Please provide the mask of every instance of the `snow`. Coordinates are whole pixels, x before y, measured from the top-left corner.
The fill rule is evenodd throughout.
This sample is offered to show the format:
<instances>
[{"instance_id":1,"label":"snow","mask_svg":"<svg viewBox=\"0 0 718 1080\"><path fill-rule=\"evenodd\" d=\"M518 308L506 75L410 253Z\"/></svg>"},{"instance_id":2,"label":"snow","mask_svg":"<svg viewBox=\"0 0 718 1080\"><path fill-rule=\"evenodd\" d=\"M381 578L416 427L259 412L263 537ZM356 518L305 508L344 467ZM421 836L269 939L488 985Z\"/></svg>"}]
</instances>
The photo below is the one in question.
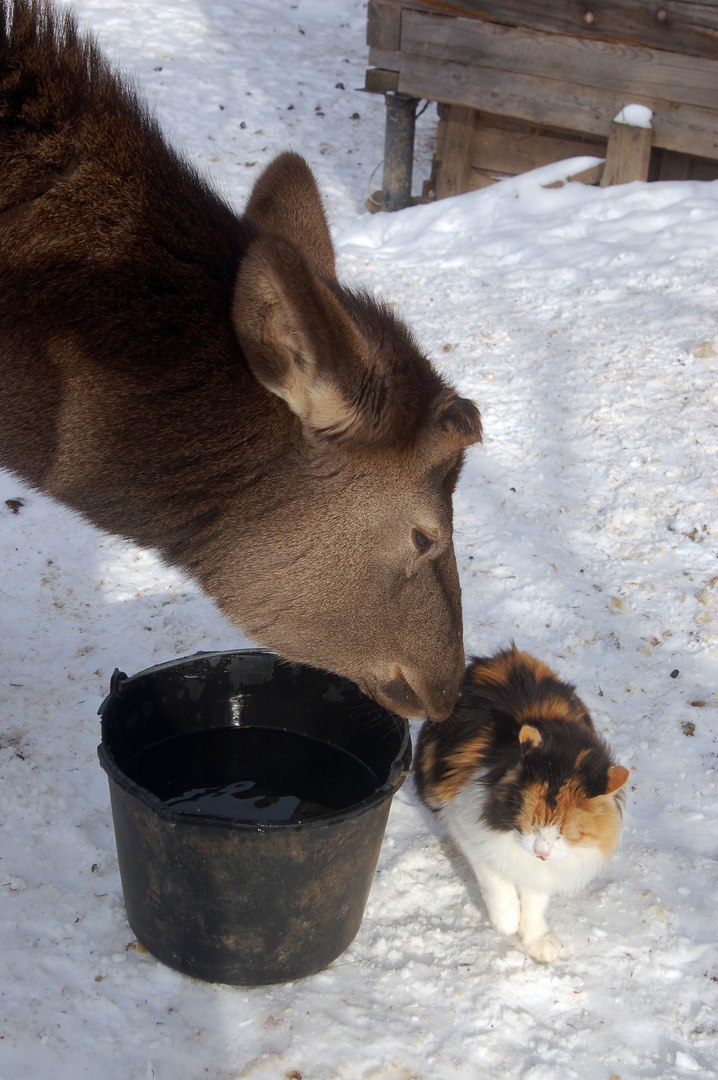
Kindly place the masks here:
<instances>
[{"instance_id":1,"label":"snow","mask_svg":"<svg viewBox=\"0 0 718 1080\"><path fill-rule=\"evenodd\" d=\"M649 107L638 104L631 104L622 108L614 118L614 122L627 125L651 129L652 127L653 112Z\"/></svg>"},{"instance_id":2,"label":"snow","mask_svg":"<svg viewBox=\"0 0 718 1080\"><path fill-rule=\"evenodd\" d=\"M365 211L383 148L383 101L360 92L367 60L365 6L358 0L249 0L237 6L214 0L80 0L76 8L113 58L134 78L173 138L239 209L262 166L281 148L299 149L315 169L331 214L342 274L396 304L440 369L483 409L486 443L470 452L455 500L455 538L463 589L467 652L488 652L514 639L574 682L631 778L622 846L603 877L582 896L555 899L549 912L566 949L553 965L538 965L489 927L470 872L406 784L396 796L363 925L352 946L326 971L295 984L249 989L204 984L167 969L136 945L124 917L106 780L97 762L98 709L115 665L129 673L201 649L232 649L248 644L195 588L151 553L102 534L6 473L0 476L0 622L5 660L0 681L0 922L4 975L0 985L0 1077L4 1080L144 1080L283 1080L474 1080L485 1077L543 1080L718 1077L716 1030L716 612L718 285L718 183L636 183L605 189L555 183L586 166L574 160L433 205L373 217ZM435 114L430 108L419 121L417 183L427 172ZM24 499L16 514L5 500Z\"/></svg>"}]
</instances>

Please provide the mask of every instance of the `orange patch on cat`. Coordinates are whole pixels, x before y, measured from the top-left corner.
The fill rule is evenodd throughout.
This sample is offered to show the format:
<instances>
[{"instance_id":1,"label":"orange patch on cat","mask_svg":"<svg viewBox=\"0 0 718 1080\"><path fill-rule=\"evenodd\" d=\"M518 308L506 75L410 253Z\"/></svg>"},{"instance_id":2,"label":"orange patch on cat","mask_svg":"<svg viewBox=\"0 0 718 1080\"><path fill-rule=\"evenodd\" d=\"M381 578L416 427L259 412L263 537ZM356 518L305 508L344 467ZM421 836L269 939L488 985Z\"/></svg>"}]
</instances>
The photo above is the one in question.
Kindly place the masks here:
<instances>
[{"instance_id":1,"label":"orange patch on cat","mask_svg":"<svg viewBox=\"0 0 718 1080\"><path fill-rule=\"evenodd\" d=\"M440 803L448 802L456 796L459 791L477 770L481 763L488 745L488 741L485 735L477 735L458 748L447 760L445 772L440 781L432 786L432 797Z\"/></svg>"},{"instance_id":2,"label":"orange patch on cat","mask_svg":"<svg viewBox=\"0 0 718 1080\"><path fill-rule=\"evenodd\" d=\"M489 686L502 687L507 685L515 661L513 653L502 653L481 664L474 664L471 668L469 673L471 681L478 686Z\"/></svg>"},{"instance_id":3,"label":"orange patch on cat","mask_svg":"<svg viewBox=\"0 0 718 1080\"><path fill-rule=\"evenodd\" d=\"M498 779L497 784L500 785L511 785L517 782L520 776L520 767L517 765L507 771L504 776Z\"/></svg>"},{"instance_id":4,"label":"orange patch on cat","mask_svg":"<svg viewBox=\"0 0 718 1080\"><path fill-rule=\"evenodd\" d=\"M531 725L525 724L520 729L518 738L521 745L528 744L534 747L538 747L542 741L540 731Z\"/></svg>"},{"instance_id":5,"label":"orange patch on cat","mask_svg":"<svg viewBox=\"0 0 718 1080\"><path fill-rule=\"evenodd\" d=\"M537 682L547 679L557 678L555 674L545 663L529 654L518 650L513 646L513 656L514 662L523 666L534 674Z\"/></svg>"},{"instance_id":6,"label":"orange patch on cat","mask_svg":"<svg viewBox=\"0 0 718 1080\"><path fill-rule=\"evenodd\" d=\"M422 774L428 779L433 771L437 756L435 740L422 731L420 742L420 759L416 764L420 764Z\"/></svg>"},{"instance_id":7,"label":"orange patch on cat","mask_svg":"<svg viewBox=\"0 0 718 1080\"><path fill-rule=\"evenodd\" d=\"M618 842L620 833L621 817L619 808L613 796L609 794L587 799L573 808L567 813L562 829L563 834L570 843L596 846L607 859L612 854Z\"/></svg>"},{"instance_id":8,"label":"orange patch on cat","mask_svg":"<svg viewBox=\"0 0 718 1080\"><path fill-rule=\"evenodd\" d=\"M469 676L476 685L503 687L508 685L512 672L516 667L520 667L531 672L538 681L555 676L551 669L541 661L527 653L519 651L513 642L511 648L500 653L479 663L474 663L470 669Z\"/></svg>"},{"instance_id":9,"label":"orange patch on cat","mask_svg":"<svg viewBox=\"0 0 718 1080\"><path fill-rule=\"evenodd\" d=\"M630 773L624 766L616 765L609 768L608 773L608 783L607 790L609 794L617 791L622 788L629 778Z\"/></svg>"},{"instance_id":10,"label":"orange patch on cat","mask_svg":"<svg viewBox=\"0 0 718 1080\"><path fill-rule=\"evenodd\" d=\"M577 712L572 702L557 694L551 694L532 702L532 704L516 711L516 719L519 724L542 720L565 721L570 722L580 720L583 714Z\"/></svg>"},{"instance_id":11,"label":"orange patch on cat","mask_svg":"<svg viewBox=\"0 0 718 1080\"><path fill-rule=\"evenodd\" d=\"M546 805L546 798L549 786L545 783L534 783L527 786L522 793L522 805L516 819L517 826L522 833L527 834L550 823L551 823L552 813Z\"/></svg>"},{"instance_id":12,"label":"orange patch on cat","mask_svg":"<svg viewBox=\"0 0 718 1080\"><path fill-rule=\"evenodd\" d=\"M564 784L557 794L554 807L547 804L548 785L536 783L531 785L524 791L522 807L517 817L517 825L522 833L527 834L547 826L555 826L566 840L573 844L597 847L606 858L611 855L619 839L621 819L620 810L612 793L588 798L574 779Z\"/></svg>"}]
</instances>

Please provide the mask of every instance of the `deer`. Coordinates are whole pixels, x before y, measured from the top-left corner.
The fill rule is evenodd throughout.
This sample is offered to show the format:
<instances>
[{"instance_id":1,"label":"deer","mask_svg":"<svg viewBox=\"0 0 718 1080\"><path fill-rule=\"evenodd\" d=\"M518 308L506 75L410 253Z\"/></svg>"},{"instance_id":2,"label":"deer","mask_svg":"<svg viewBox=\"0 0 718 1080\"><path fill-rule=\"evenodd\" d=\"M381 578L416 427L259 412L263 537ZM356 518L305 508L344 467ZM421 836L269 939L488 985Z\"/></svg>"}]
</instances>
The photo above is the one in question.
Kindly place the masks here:
<instances>
[{"instance_id":1,"label":"deer","mask_svg":"<svg viewBox=\"0 0 718 1080\"><path fill-rule=\"evenodd\" d=\"M481 413L437 372L402 319L387 304L338 281L332 235L317 182L304 157L288 150L266 164L240 214L166 138L152 112L70 13L61 13L45 0L0 0L0 464L32 488L65 504L100 529L154 550L192 579L247 637L284 658L344 676L386 709L408 718L444 719L450 714L464 675L461 592L453 541L452 500L467 447L482 440Z\"/></svg>"}]
</instances>

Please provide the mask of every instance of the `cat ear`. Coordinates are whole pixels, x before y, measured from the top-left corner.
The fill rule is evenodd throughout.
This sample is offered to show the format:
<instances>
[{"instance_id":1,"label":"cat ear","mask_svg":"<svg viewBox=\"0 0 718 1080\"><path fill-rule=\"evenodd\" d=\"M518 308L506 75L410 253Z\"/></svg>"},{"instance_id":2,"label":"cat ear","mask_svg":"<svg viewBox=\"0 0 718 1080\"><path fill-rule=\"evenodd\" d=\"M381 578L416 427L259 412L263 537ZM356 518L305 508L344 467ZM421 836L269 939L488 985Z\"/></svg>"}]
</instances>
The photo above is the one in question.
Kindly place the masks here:
<instances>
[{"instance_id":1,"label":"cat ear","mask_svg":"<svg viewBox=\"0 0 718 1080\"><path fill-rule=\"evenodd\" d=\"M628 770L621 765L612 766L608 769L607 794L614 793L624 786L630 775Z\"/></svg>"},{"instance_id":2,"label":"cat ear","mask_svg":"<svg viewBox=\"0 0 718 1080\"><path fill-rule=\"evenodd\" d=\"M541 735L537 728L528 724L524 724L519 731L519 742L525 751L530 747L537 747L542 743Z\"/></svg>"}]
</instances>

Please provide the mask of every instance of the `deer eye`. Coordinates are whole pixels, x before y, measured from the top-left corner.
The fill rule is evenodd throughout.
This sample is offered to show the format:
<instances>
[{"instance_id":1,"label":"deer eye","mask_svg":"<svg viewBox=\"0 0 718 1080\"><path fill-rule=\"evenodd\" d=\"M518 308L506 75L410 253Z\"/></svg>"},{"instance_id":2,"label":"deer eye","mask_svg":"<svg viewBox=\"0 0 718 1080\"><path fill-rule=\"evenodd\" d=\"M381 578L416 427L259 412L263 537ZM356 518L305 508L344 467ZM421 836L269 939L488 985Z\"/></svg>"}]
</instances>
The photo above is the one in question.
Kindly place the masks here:
<instances>
[{"instance_id":1,"label":"deer eye","mask_svg":"<svg viewBox=\"0 0 718 1080\"><path fill-rule=\"evenodd\" d=\"M423 555L432 547L434 540L418 529L414 528L412 531L412 541L418 553Z\"/></svg>"}]
</instances>

